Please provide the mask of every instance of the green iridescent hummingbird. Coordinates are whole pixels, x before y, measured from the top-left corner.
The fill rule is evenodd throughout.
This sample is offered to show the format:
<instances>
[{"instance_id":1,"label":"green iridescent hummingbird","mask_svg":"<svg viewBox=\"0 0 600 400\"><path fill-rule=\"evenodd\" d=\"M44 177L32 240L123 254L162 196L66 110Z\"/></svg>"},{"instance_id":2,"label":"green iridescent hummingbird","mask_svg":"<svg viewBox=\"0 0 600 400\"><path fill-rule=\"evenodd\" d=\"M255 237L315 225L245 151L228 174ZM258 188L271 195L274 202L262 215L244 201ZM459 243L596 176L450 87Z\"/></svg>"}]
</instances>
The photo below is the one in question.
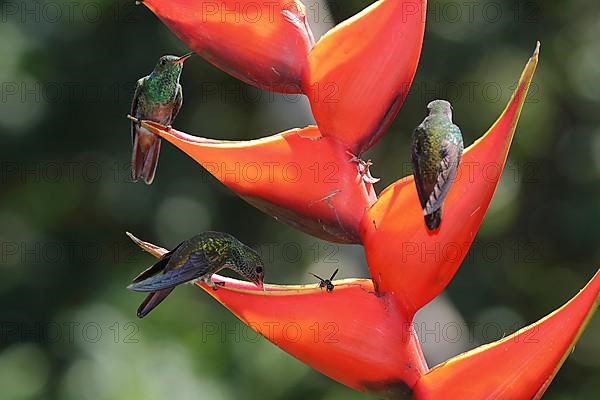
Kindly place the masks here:
<instances>
[{"instance_id":1,"label":"green iridescent hummingbird","mask_svg":"<svg viewBox=\"0 0 600 400\"><path fill-rule=\"evenodd\" d=\"M148 186L153 182L160 152L161 138L141 126L138 120L149 120L169 127L176 117L183 103L182 87L179 82L185 60L189 58L193 53L189 53L180 57L169 55L160 58L151 74L138 80L134 94L131 109L132 122L131 129L133 148L131 167L131 178L135 183L141 177Z\"/></svg>"},{"instance_id":2,"label":"green iridescent hummingbird","mask_svg":"<svg viewBox=\"0 0 600 400\"><path fill-rule=\"evenodd\" d=\"M415 182L426 225L430 231L437 230L441 224L442 216L442 207L456 174L464 148L462 135L460 129L452 121L452 108L449 102L442 100L436 100L429 103L427 107L429 114L415 130L413 134L412 151L412 163Z\"/></svg>"},{"instance_id":3,"label":"green iridescent hummingbird","mask_svg":"<svg viewBox=\"0 0 600 400\"><path fill-rule=\"evenodd\" d=\"M212 275L225 268L229 268L263 289L264 269L263 260L257 252L227 233L205 231L181 243L169 252L164 254L155 264L138 275L127 288L133 291L150 293L137 310L137 317L143 318L156 307L179 285L184 283L202 281L214 288L225 283L216 283L211 280Z\"/></svg>"}]
</instances>

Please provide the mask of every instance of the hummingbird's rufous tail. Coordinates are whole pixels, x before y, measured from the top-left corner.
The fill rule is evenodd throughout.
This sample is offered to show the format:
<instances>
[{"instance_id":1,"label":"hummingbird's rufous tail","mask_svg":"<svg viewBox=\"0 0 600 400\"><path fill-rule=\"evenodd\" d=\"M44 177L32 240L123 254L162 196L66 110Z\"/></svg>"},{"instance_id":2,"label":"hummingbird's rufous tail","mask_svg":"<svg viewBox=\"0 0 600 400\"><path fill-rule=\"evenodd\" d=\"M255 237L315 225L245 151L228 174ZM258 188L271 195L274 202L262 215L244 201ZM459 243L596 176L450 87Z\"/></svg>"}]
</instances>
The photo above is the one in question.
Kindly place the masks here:
<instances>
[{"instance_id":1,"label":"hummingbird's rufous tail","mask_svg":"<svg viewBox=\"0 0 600 400\"><path fill-rule=\"evenodd\" d=\"M161 139L157 136L151 133L147 134L138 132L135 136L133 146L131 170L131 177L134 182L138 181L139 177L143 179L145 183L149 185L153 182L157 166L160 151Z\"/></svg>"}]
</instances>

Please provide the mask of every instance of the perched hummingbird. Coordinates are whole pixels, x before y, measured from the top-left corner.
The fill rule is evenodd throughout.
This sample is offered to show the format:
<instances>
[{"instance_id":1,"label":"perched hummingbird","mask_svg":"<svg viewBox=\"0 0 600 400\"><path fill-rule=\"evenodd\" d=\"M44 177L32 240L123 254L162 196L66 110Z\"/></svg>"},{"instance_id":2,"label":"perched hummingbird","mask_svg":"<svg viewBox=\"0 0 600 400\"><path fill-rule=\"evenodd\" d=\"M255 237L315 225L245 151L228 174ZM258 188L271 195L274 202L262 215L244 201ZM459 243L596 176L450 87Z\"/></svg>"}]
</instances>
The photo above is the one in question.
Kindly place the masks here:
<instances>
[{"instance_id":1,"label":"perched hummingbird","mask_svg":"<svg viewBox=\"0 0 600 400\"><path fill-rule=\"evenodd\" d=\"M168 55L160 58L151 74L138 80L134 94L131 109L131 116L138 120L149 120L166 126L170 126L179 112L183 101L182 88L179 82L185 60L194 53L190 53L180 57ZM152 183L155 175L160 149L161 141L159 137L142 127L138 121L132 121L131 130L132 134L133 150L131 168L131 177L135 183L141 176L148 185Z\"/></svg>"},{"instance_id":2,"label":"perched hummingbird","mask_svg":"<svg viewBox=\"0 0 600 400\"><path fill-rule=\"evenodd\" d=\"M413 133L412 158L414 177L420 203L422 207L426 226L431 231L438 229L441 222L443 202L454 180L463 151L463 140L460 128L452 123L452 108L449 102L442 100L435 100L429 103L427 107L429 114Z\"/></svg>"},{"instance_id":3,"label":"perched hummingbird","mask_svg":"<svg viewBox=\"0 0 600 400\"><path fill-rule=\"evenodd\" d=\"M197 235L181 243L171 251L163 255L155 264L138 275L127 288L133 291L150 293L137 310L137 317L143 318L166 298L178 285L189 282L203 281L208 285L216 289L216 283L212 282L211 276L223 269L230 268L259 287L263 288L264 264L262 259L256 251L242 243L234 237L226 233L208 231Z\"/></svg>"}]
</instances>

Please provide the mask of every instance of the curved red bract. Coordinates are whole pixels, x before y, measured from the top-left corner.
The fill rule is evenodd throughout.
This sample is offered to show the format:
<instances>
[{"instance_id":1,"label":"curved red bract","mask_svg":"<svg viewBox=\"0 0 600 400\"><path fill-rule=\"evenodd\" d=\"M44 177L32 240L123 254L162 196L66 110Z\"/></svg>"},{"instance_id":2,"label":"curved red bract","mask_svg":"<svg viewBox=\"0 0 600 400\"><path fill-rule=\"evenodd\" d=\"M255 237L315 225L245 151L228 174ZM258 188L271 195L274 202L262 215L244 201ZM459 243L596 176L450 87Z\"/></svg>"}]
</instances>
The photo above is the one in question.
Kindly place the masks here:
<instances>
[{"instance_id":1,"label":"curved red bract","mask_svg":"<svg viewBox=\"0 0 600 400\"><path fill-rule=\"evenodd\" d=\"M446 398L451 399L540 399L560 367L571 352L583 330L600 304L600 272L597 272L585 288L563 307L541 320L497 342L476 349L454 358L434 368L421 379L415 388L415 398L422 400Z\"/></svg>"},{"instance_id":2,"label":"curved red bract","mask_svg":"<svg viewBox=\"0 0 600 400\"><path fill-rule=\"evenodd\" d=\"M265 285L264 292L252 284L213 274L213 281L225 282L225 286L215 291L204 284L198 285L231 311L250 327L286 351L322 373L354 389L376 391L386 390L389 385L403 389L411 388L427 370L412 324L387 298L377 295L370 280L359 279L339 281L331 293L319 289L318 285L296 286ZM156 257L162 256L167 250L142 241L129 234L130 238L141 247Z\"/></svg>"},{"instance_id":3,"label":"curved red bract","mask_svg":"<svg viewBox=\"0 0 600 400\"><path fill-rule=\"evenodd\" d=\"M407 389L414 385L427 368L411 323L385 298L377 295L370 280L348 280L337 282L332 293L319 289L317 285L298 287L266 287L264 292L251 288L214 291L208 288L202 287L250 327L284 350L320 372L354 389L377 391L392 386Z\"/></svg>"},{"instance_id":4,"label":"curved red bract","mask_svg":"<svg viewBox=\"0 0 600 400\"><path fill-rule=\"evenodd\" d=\"M359 228L362 215L375 199L372 185L361 178L357 165L338 141L321 136L318 129L314 126L293 130L258 140L237 142L212 140L196 137L147 121L142 121L146 128L174 144L204 167L225 185L251 204L279 220L319 238L341 243L360 243Z\"/></svg>"},{"instance_id":5,"label":"curved red bract","mask_svg":"<svg viewBox=\"0 0 600 400\"><path fill-rule=\"evenodd\" d=\"M306 20L304 7L299 0L146 0L142 3L154 13L184 42L193 50L214 65L243 81L261 88L286 93L300 93L307 62L306 58L315 41Z\"/></svg>"},{"instance_id":6,"label":"curved red bract","mask_svg":"<svg viewBox=\"0 0 600 400\"><path fill-rule=\"evenodd\" d=\"M463 156L454 182L444 204L441 229L433 233L429 232L424 224L422 211L412 176L404 178L385 189L378 200L365 215L361 231L371 275L381 293L392 293L409 313L414 313L439 294L454 276L473 241L488 207L499 180L525 99L538 62L538 48L524 69L518 85L507 107L491 129L470 147Z\"/></svg>"},{"instance_id":7,"label":"curved red bract","mask_svg":"<svg viewBox=\"0 0 600 400\"><path fill-rule=\"evenodd\" d=\"M380 0L352 18L340 24L329 32L315 45L308 57L309 72L304 87L304 92L309 98L314 116L323 135L334 137L345 143L352 152L359 155L373 145L387 130L401 106L411 86L419 60L424 33L426 6L426 0Z\"/></svg>"}]
</instances>

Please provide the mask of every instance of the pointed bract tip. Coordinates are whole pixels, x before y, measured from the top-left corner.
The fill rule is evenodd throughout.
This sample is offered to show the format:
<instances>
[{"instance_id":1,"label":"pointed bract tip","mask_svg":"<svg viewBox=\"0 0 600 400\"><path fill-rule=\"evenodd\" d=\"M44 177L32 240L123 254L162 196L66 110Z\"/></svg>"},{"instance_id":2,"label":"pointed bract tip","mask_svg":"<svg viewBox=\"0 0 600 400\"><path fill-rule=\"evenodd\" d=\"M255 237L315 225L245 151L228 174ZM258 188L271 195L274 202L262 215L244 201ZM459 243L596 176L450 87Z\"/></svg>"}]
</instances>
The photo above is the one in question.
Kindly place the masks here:
<instances>
[{"instance_id":1,"label":"pointed bract tip","mask_svg":"<svg viewBox=\"0 0 600 400\"><path fill-rule=\"evenodd\" d=\"M135 236L130 232L126 231L126 233L127 237L135 243L138 244L142 242L140 239Z\"/></svg>"},{"instance_id":2,"label":"pointed bract tip","mask_svg":"<svg viewBox=\"0 0 600 400\"><path fill-rule=\"evenodd\" d=\"M155 132L165 131L167 132L171 130L171 128L165 125L148 120L139 120L141 126L146 129L158 135L158 136L162 136L159 134Z\"/></svg>"},{"instance_id":3,"label":"pointed bract tip","mask_svg":"<svg viewBox=\"0 0 600 400\"><path fill-rule=\"evenodd\" d=\"M535 58L537 58L539 55L539 53L541 45L540 41L537 41L536 44L536 46L532 57Z\"/></svg>"}]
</instances>

